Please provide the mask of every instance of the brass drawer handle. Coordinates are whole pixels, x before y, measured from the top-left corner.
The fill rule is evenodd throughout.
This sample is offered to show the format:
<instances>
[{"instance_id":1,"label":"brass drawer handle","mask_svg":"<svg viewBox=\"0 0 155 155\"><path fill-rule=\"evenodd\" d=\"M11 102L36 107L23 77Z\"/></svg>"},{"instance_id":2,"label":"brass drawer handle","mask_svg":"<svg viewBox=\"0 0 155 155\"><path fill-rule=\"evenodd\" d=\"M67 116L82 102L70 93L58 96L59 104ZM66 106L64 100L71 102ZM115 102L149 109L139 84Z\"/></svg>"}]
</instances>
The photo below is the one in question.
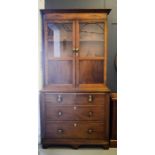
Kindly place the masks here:
<instances>
[{"instance_id":1,"label":"brass drawer handle","mask_svg":"<svg viewBox=\"0 0 155 155\"><path fill-rule=\"evenodd\" d=\"M57 132L59 133L63 133L64 132L63 129L58 129Z\"/></svg>"},{"instance_id":2,"label":"brass drawer handle","mask_svg":"<svg viewBox=\"0 0 155 155\"><path fill-rule=\"evenodd\" d=\"M63 113L60 111L58 112L58 116L62 116Z\"/></svg>"},{"instance_id":3,"label":"brass drawer handle","mask_svg":"<svg viewBox=\"0 0 155 155\"><path fill-rule=\"evenodd\" d=\"M74 127L77 127L77 123L74 123Z\"/></svg>"},{"instance_id":4,"label":"brass drawer handle","mask_svg":"<svg viewBox=\"0 0 155 155\"><path fill-rule=\"evenodd\" d=\"M93 133L93 129L88 129L88 133L91 134Z\"/></svg>"},{"instance_id":5,"label":"brass drawer handle","mask_svg":"<svg viewBox=\"0 0 155 155\"><path fill-rule=\"evenodd\" d=\"M94 100L93 99L92 95L89 95L88 100L89 104L90 103Z\"/></svg>"},{"instance_id":6,"label":"brass drawer handle","mask_svg":"<svg viewBox=\"0 0 155 155\"><path fill-rule=\"evenodd\" d=\"M58 95L57 100L59 103L62 102L62 96L60 95Z\"/></svg>"},{"instance_id":7,"label":"brass drawer handle","mask_svg":"<svg viewBox=\"0 0 155 155\"><path fill-rule=\"evenodd\" d=\"M88 114L89 117L93 116L93 112L91 111L89 111Z\"/></svg>"}]
</instances>

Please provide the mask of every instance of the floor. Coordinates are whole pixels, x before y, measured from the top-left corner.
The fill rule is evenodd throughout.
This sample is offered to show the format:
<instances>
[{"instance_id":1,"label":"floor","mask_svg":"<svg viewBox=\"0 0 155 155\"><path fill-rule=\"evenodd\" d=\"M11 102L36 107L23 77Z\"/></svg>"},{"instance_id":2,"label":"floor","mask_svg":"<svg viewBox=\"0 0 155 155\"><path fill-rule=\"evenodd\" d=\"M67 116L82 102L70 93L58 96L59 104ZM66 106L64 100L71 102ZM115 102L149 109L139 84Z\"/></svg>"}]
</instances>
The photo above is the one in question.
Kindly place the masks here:
<instances>
[{"instance_id":1,"label":"floor","mask_svg":"<svg viewBox=\"0 0 155 155\"><path fill-rule=\"evenodd\" d=\"M42 149L40 146L39 149L39 154L37 155L117 155L117 149L115 148L110 148L109 150L105 150L101 148L97 147L99 148L92 148L84 147L77 149L73 149L69 147L53 147L46 149Z\"/></svg>"}]
</instances>

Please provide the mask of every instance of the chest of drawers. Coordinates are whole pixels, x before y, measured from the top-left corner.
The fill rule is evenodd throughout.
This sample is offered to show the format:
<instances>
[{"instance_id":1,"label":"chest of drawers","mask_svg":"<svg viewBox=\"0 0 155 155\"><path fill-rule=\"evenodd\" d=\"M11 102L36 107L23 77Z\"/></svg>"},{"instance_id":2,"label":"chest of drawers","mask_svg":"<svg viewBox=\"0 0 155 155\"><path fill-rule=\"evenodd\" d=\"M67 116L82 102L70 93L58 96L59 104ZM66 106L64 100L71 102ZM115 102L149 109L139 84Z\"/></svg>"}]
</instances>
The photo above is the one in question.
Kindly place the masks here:
<instances>
[{"instance_id":1,"label":"chest of drawers","mask_svg":"<svg viewBox=\"0 0 155 155\"><path fill-rule=\"evenodd\" d=\"M41 115L42 121L42 142L44 147L53 144L63 144L61 145L68 144L74 147L81 145L94 145L99 144L105 146L103 147L108 147L109 145L109 94L107 93L51 93L41 92L41 107L42 111Z\"/></svg>"}]
</instances>

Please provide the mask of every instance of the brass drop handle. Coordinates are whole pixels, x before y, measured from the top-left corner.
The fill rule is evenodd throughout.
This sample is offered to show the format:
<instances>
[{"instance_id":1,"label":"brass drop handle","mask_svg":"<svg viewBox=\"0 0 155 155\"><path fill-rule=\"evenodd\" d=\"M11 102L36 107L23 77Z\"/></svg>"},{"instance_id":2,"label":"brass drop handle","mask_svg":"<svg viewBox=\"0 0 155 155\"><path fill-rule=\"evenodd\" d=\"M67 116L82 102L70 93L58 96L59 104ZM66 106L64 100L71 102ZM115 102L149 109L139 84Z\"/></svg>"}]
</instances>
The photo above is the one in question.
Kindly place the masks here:
<instances>
[{"instance_id":1,"label":"brass drop handle","mask_svg":"<svg viewBox=\"0 0 155 155\"><path fill-rule=\"evenodd\" d=\"M88 129L88 133L91 134L93 133L93 129Z\"/></svg>"},{"instance_id":2,"label":"brass drop handle","mask_svg":"<svg viewBox=\"0 0 155 155\"><path fill-rule=\"evenodd\" d=\"M90 103L94 100L93 99L92 95L89 95L88 99L88 103L89 101Z\"/></svg>"},{"instance_id":3,"label":"brass drop handle","mask_svg":"<svg viewBox=\"0 0 155 155\"><path fill-rule=\"evenodd\" d=\"M57 100L59 103L62 102L62 96L60 95L58 95Z\"/></svg>"},{"instance_id":4,"label":"brass drop handle","mask_svg":"<svg viewBox=\"0 0 155 155\"><path fill-rule=\"evenodd\" d=\"M88 115L89 117L93 116L93 112L91 111L89 111Z\"/></svg>"},{"instance_id":5,"label":"brass drop handle","mask_svg":"<svg viewBox=\"0 0 155 155\"><path fill-rule=\"evenodd\" d=\"M60 110L58 113L58 116L62 116L62 112Z\"/></svg>"},{"instance_id":6,"label":"brass drop handle","mask_svg":"<svg viewBox=\"0 0 155 155\"><path fill-rule=\"evenodd\" d=\"M57 129L58 133L63 133L63 129L58 129L58 131Z\"/></svg>"}]
</instances>

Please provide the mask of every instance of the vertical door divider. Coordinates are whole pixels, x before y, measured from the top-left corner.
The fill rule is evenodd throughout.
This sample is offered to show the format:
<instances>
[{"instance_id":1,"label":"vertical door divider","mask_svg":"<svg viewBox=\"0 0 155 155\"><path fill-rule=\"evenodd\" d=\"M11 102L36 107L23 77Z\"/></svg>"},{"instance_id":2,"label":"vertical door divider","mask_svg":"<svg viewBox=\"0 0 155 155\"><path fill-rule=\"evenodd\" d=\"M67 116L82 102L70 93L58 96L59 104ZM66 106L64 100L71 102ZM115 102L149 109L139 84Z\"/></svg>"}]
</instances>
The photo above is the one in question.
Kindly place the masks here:
<instances>
[{"instance_id":1,"label":"vertical door divider","mask_svg":"<svg viewBox=\"0 0 155 155\"><path fill-rule=\"evenodd\" d=\"M76 68L75 54L75 47L76 49L75 40L76 36L75 31L76 29L75 24L76 26L75 21L73 21L73 30L72 34L73 32L72 41L72 45L73 59L73 86L75 89L76 85L76 69L75 66Z\"/></svg>"},{"instance_id":2,"label":"vertical door divider","mask_svg":"<svg viewBox=\"0 0 155 155\"><path fill-rule=\"evenodd\" d=\"M107 51L108 37L107 33L108 31L107 20L105 20L104 23L104 84L107 84Z\"/></svg>"},{"instance_id":3,"label":"vertical door divider","mask_svg":"<svg viewBox=\"0 0 155 155\"><path fill-rule=\"evenodd\" d=\"M80 70L79 65L79 60L80 55L79 51L80 53L79 47L80 49L80 33L79 26L79 22L80 21L76 20L76 55L75 53L76 61L76 87L79 87L79 68Z\"/></svg>"},{"instance_id":4,"label":"vertical door divider","mask_svg":"<svg viewBox=\"0 0 155 155\"><path fill-rule=\"evenodd\" d=\"M45 67L44 65L45 69L45 85L49 84L48 83L48 23L46 20L44 24L44 30L45 34L44 38L45 36L45 41L44 44L45 42L44 48L45 46Z\"/></svg>"}]
</instances>

